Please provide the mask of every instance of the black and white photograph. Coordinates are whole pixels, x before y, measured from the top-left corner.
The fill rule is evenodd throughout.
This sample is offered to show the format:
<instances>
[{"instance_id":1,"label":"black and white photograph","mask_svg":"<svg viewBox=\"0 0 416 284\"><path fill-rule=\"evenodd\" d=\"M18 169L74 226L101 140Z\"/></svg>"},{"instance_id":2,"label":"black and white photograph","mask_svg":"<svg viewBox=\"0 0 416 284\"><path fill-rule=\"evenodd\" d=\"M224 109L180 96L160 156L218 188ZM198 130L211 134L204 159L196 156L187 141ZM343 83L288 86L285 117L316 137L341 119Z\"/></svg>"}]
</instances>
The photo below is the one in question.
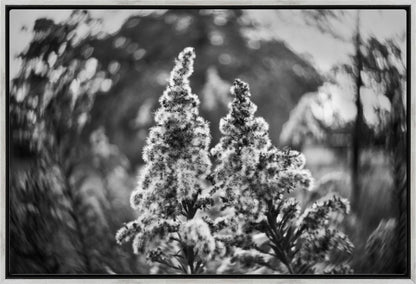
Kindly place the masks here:
<instances>
[{"instance_id":1,"label":"black and white photograph","mask_svg":"<svg viewBox=\"0 0 416 284\"><path fill-rule=\"evenodd\" d=\"M410 83L410 6L212 6L81 6L77 7L8 5L6 9L6 114L7 146L5 203L6 207L6 278L89 277L185 277L261 277L275 278L351 277L410 278Z\"/></svg>"}]
</instances>

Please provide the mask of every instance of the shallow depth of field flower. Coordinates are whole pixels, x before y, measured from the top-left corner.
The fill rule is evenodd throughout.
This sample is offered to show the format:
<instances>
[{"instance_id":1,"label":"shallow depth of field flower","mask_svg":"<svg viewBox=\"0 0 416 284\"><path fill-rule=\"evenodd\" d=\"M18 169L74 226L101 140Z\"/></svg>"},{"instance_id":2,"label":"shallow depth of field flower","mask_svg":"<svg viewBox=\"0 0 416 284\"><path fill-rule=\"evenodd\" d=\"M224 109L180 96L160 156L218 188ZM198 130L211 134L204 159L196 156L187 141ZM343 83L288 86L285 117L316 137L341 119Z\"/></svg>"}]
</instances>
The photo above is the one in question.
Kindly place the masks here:
<instances>
[{"instance_id":1,"label":"shallow depth of field flower","mask_svg":"<svg viewBox=\"0 0 416 284\"><path fill-rule=\"evenodd\" d=\"M349 205L347 200L334 196L328 199L317 202L302 213L298 201L287 196L296 190L307 190L311 187L312 179L310 172L304 168L305 160L302 154L291 150L279 150L271 144L268 133L268 125L263 118L255 117L254 114L257 108L251 100L248 84L237 79L231 89L234 99L230 105L230 110L227 116L220 121L220 129L223 136L218 144L211 151L216 161L216 165L213 172L214 192L220 192L225 208L232 209L226 218L233 225L224 227L225 234L219 236L229 249L235 251L231 258L242 263L244 268L253 271L260 268L267 268L272 273L306 274L315 273L331 273L342 270L342 274L350 271L349 266L343 261L336 263L333 258L334 253L351 253L353 247L347 236L337 230L335 222L330 221L334 213L347 214L349 210Z\"/></svg>"},{"instance_id":2,"label":"shallow depth of field flower","mask_svg":"<svg viewBox=\"0 0 416 284\"><path fill-rule=\"evenodd\" d=\"M28 275L164 275L183 274L187 277L197 274L212 275L285 275L380 274L401 277L409 272L409 193L408 103L410 96L407 65L410 54L407 45L406 20L411 15L404 9L363 10L265 9L180 9L49 10L23 7L10 10L8 83L9 162L7 166L8 231L6 235L8 257L6 276L17 277ZM388 27L375 25L381 18Z\"/></svg>"},{"instance_id":3,"label":"shallow depth of field flower","mask_svg":"<svg viewBox=\"0 0 416 284\"><path fill-rule=\"evenodd\" d=\"M212 203L212 199L206 195L206 178L210 171L211 164L208 151L210 136L207 122L198 115L199 98L191 92L188 78L192 74L195 55L193 48L185 48L179 55L170 76L169 85L160 99L161 106L155 115L157 125L150 130L143 156L146 164L139 176L137 188L131 195L131 206L138 211L138 219L127 224L118 231L116 238L119 243L126 242L133 239L133 248L136 253L146 253L149 260L166 266L176 271L192 274L203 272L205 264L215 250L215 241L205 221L197 215L197 211Z\"/></svg>"},{"instance_id":4,"label":"shallow depth of field flower","mask_svg":"<svg viewBox=\"0 0 416 284\"><path fill-rule=\"evenodd\" d=\"M191 274L202 273L210 258L220 255L229 258L230 269L223 265L216 271L269 269L271 273L305 274L312 273L347 273L351 270L343 257L340 261L334 261L334 254L351 253L353 246L347 237L337 229L336 223L332 218L334 214L348 214L349 202L336 196L317 202L301 214L299 202L286 196L296 190L308 190L312 184L311 173L304 168L305 160L302 154L291 150L280 150L273 146L268 135L268 124L263 118L255 117L256 105L251 102L249 86L239 79L235 81L231 91L235 98L230 104L230 113L220 121L220 129L223 135L220 141L211 151L216 163L212 174L208 150L210 136L207 124L198 114L198 99L190 90L188 78L191 74L195 55L192 48L186 48L179 56L171 75L169 85L160 100L161 107L155 114L156 126L151 129L143 155L146 165L139 176L137 188L131 195L131 206L139 211L139 217L119 230L116 237L118 243L133 241L134 253L146 253L148 260L166 266L176 272ZM208 214L197 214L197 211L214 205L214 200L218 201L216 207L221 213L219 217ZM214 184L210 190L205 183L209 179ZM241 268L234 267L237 261Z\"/></svg>"}]
</instances>

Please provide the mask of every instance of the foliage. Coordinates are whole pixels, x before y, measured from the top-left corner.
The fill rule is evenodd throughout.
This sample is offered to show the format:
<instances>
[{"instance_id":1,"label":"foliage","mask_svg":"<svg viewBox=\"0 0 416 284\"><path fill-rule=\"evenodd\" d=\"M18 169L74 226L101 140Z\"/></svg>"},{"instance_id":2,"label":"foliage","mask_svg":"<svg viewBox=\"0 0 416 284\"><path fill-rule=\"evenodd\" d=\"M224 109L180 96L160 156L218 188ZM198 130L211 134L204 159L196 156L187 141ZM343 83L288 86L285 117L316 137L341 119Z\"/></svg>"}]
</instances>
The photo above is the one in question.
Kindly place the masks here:
<instances>
[{"instance_id":1,"label":"foliage","mask_svg":"<svg viewBox=\"0 0 416 284\"><path fill-rule=\"evenodd\" d=\"M348 202L336 196L316 203L301 214L298 202L292 198L287 198L287 194L302 188L309 188L312 182L310 171L303 169L306 160L299 152L288 150L279 150L272 145L268 136L268 125L263 118L253 117L257 107L250 100L250 92L247 84L237 79L234 83L232 92L235 97L230 106L230 113L220 121L220 129L223 135L220 141L212 150L216 165L213 173L214 191L219 191L225 207L231 209L225 219L224 232L217 236L229 250L237 250L234 258L252 267L265 266L276 272L293 274L316 273L333 264L330 256L337 252L351 252L353 246L346 236L337 230L335 225L330 220L333 213L347 214L349 210ZM260 235L266 236L265 240L259 243L254 240ZM326 271L336 271L340 266L335 266Z\"/></svg>"},{"instance_id":2,"label":"foliage","mask_svg":"<svg viewBox=\"0 0 416 284\"><path fill-rule=\"evenodd\" d=\"M360 171L363 175L358 179L362 187L367 189L360 194L361 198L356 201L357 210L363 212L364 216L356 225L351 227L351 231L357 231L350 234L358 248L354 257L354 262L359 272L365 272L373 263L376 267L382 265L383 260L377 264L364 253L368 232L374 229L375 225L379 223L381 218L396 218L395 234L398 241L394 243L396 262L388 269L393 273L402 273L406 270L407 218L407 191L408 181L406 170L408 145L406 143L407 132L406 87L406 67L403 53L397 42L392 39L381 41L372 36L361 42L362 77L361 96L362 105L364 109L364 119L359 138L362 149L360 156ZM340 145L332 142L337 136L341 136L342 147L350 149L353 129L351 121L334 119L328 128L323 117L314 115L314 109L319 104L321 92L304 97L292 112L289 120L283 128L281 141L288 145L292 143L301 148L310 136L313 143L324 145L335 151ZM366 153L372 153L371 159L376 160L375 151L388 163L387 168L380 169L382 176L374 181L374 166L370 167L364 163ZM357 76L356 60L333 69L336 75L346 75L353 79ZM375 210L372 204L374 200L379 199L381 195L387 196L390 204L385 206L382 214ZM337 88L342 91L343 97L354 93L353 89L348 89L344 81L335 81ZM335 88L326 90L331 95L336 95ZM373 122L367 119L368 114L373 114ZM320 91L331 84L327 82L321 87ZM382 185L376 186L381 180L385 180ZM332 112L336 115L336 108L331 108ZM330 96L325 104L330 104Z\"/></svg>"},{"instance_id":3,"label":"foliage","mask_svg":"<svg viewBox=\"0 0 416 284\"><path fill-rule=\"evenodd\" d=\"M31 164L14 161L11 166L13 173L10 177L10 229L9 233L10 241L10 273L83 273L82 254L76 249L80 247L80 242L76 239L75 223L72 215L72 210L65 193L62 173L58 167L42 160Z\"/></svg>"},{"instance_id":4,"label":"foliage","mask_svg":"<svg viewBox=\"0 0 416 284\"><path fill-rule=\"evenodd\" d=\"M11 146L12 164L17 170L11 172L11 188L13 204L10 214L12 220L10 237L15 240L11 251L12 273L110 273L128 271L123 261L115 261L120 255L110 242L111 238L101 239L104 235L109 233L108 220L111 220L110 214L103 209L108 201L105 197L101 199L98 191L92 192L88 188L91 184L88 179L90 172L85 171L85 159L89 154L89 146L81 142L81 132L88 118L96 94L106 77L106 73L100 69L100 63L85 50L86 43L97 38L100 34L96 21L87 12L75 11L67 21L56 23L47 19L40 19L35 22L33 38L28 48L21 54L22 66L20 73L12 82L10 97Z\"/></svg>"},{"instance_id":5,"label":"foliage","mask_svg":"<svg viewBox=\"0 0 416 284\"><path fill-rule=\"evenodd\" d=\"M396 260L394 247L396 241L394 237L397 224L393 218L388 220L382 220L379 225L372 233L369 237L366 244L365 250L369 261L365 263L368 265L367 271L371 273L379 273L383 274L394 273Z\"/></svg>"},{"instance_id":6,"label":"foliage","mask_svg":"<svg viewBox=\"0 0 416 284\"><path fill-rule=\"evenodd\" d=\"M407 158L409 155L407 141L407 121L406 98L406 66L403 60L403 55L401 49L392 39L381 42L372 36L365 45L364 67L369 77L369 80L373 87L378 89L390 102L390 109L389 113L378 110L381 127L376 132L377 136L381 137L384 146L389 153L395 188L392 202L398 224L395 228L396 239L395 250L398 260L395 267L395 271L403 274L407 269L407 228L408 222L407 209L407 202L408 198L407 191L409 181L407 175Z\"/></svg>"}]
</instances>

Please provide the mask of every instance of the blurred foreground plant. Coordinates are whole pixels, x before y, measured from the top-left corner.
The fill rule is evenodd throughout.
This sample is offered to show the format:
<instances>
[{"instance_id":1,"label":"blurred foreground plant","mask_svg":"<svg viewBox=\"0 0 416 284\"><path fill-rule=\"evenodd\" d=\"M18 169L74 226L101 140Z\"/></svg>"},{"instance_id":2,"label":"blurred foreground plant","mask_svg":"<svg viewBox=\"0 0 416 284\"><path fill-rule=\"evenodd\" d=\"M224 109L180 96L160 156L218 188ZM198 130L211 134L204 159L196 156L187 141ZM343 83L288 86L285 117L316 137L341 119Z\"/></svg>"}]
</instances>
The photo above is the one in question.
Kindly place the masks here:
<instances>
[{"instance_id":1,"label":"blurred foreground plant","mask_svg":"<svg viewBox=\"0 0 416 284\"><path fill-rule=\"evenodd\" d=\"M383 219L380 223L378 227L372 232L368 239L366 243L365 250L368 260L365 264L367 266L366 269L369 273L378 273L383 274L394 273L397 265L397 260L395 256L396 250L395 252L396 241L395 236L395 232L397 225L395 220L392 218L387 221Z\"/></svg>"},{"instance_id":2,"label":"blurred foreground plant","mask_svg":"<svg viewBox=\"0 0 416 284\"><path fill-rule=\"evenodd\" d=\"M80 136L86 122L97 92L106 76L97 59L92 56L92 51L88 49L89 42L96 39L100 31L96 29L97 21L84 11L74 11L66 21L57 24L48 19L40 19L35 22L33 39L26 50L20 55L22 67L17 77L12 81L10 94L11 150L11 201L13 205L10 209L11 223L11 273L109 273L126 271L123 260L113 261L120 256L114 248L110 237L105 238L107 220L112 219L110 215L102 215L102 209L108 200L100 199L95 195L87 194L86 183L88 176L85 171L79 176L80 166L85 162L84 158L91 153L90 146L82 143Z\"/></svg>"}]
</instances>

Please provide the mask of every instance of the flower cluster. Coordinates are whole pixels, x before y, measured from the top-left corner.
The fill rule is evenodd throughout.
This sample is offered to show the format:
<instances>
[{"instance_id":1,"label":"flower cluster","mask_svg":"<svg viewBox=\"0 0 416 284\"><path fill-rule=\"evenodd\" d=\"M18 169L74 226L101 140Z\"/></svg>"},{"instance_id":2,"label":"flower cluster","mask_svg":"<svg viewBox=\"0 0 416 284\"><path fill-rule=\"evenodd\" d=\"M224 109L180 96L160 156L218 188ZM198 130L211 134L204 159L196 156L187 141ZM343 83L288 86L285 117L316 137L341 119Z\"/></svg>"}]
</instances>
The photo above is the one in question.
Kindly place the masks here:
<instances>
[{"instance_id":1,"label":"flower cluster","mask_svg":"<svg viewBox=\"0 0 416 284\"><path fill-rule=\"evenodd\" d=\"M305 168L305 159L302 154L291 150L280 150L273 146L269 137L269 127L264 118L254 117L257 107L250 99L249 85L238 79L234 82L231 91L235 98L229 105L230 111L220 122L220 130L223 136L211 152L216 164L212 171L208 149L210 136L207 123L198 115L199 100L191 91L188 78L191 74L195 55L192 48L186 48L179 56L171 75L168 87L160 99L161 108L155 114L156 125L151 129L143 155L146 164L139 176L137 189L131 195L131 206L139 211L139 217L119 230L116 237L118 243L132 240L135 253L146 253L149 260L180 272L192 274L203 272L209 260L220 255L224 263L216 271L227 271L227 265L239 264L241 269L269 269L273 272L297 274L308 273L336 273L340 271L349 271L348 265L343 261L336 263L330 259L332 255L351 251L353 246L346 236L337 229L333 214L347 214L349 210L348 201L335 196L331 198L317 202L302 213L298 201L287 196L296 190L309 190L312 186L311 173ZM205 184L209 179L213 183L211 188ZM212 206L215 214L207 210Z\"/></svg>"},{"instance_id":2,"label":"flower cluster","mask_svg":"<svg viewBox=\"0 0 416 284\"><path fill-rule=\"evenodd\" d=\"M290 150L279 150L271 144L268 133L268 124L261 118L254 117L256 106L251 102L249 86L237 78L231 90L235 98L230 105L230 111L220 124L220 129L223 135L219 143L211 151L216 161L216 166L213 171L214 191L221 194L225 207L233 208L228 220L236 224L223 229L219 238L225 243L229 251L234 251L233 259L237 259L243 263L251 262L251 268L266 267L280 273L315 273L327 264L331 264L330 255L336 252L351 253L352 245L346 236L337 230L331 219L331 212L348 213L349 208L348 201L335 196L327 200L317 202L301 214L299 204L292 198L286 196L295 190L308 189L312 186L312 178L310 172L304 168L305 160L303 154ZM229 236L224 239L224 234ZM337 271L334 267L331 271Z\"/></svg>"},{"instance_id":3,"label":"flower cluster","mask_svg":"<svg viewBox=\"0 0 416 284\"><path fill-rule=\"evenodd\" d=\"M180 235L184 237L182 237L182 241L188 246L194 247L195 251L209 258L215 250L216 245L215 240L211 233L210 229L207 223L201 219L194 218L194 219L188 221L183 224L180 229Z\"/></svg>"},{"instance_id":4,"label":"flower cluster","mask_svg":"<svg viewBox=\"0 0 416 284\"><path fill-rule=\"evenodd\" d=\"M231 90L235 98L230 105L230 113L220 121L220 129L223 135L219 143L210 151L218 163L213 172L213 177L215 181L215 190L223 191L224 199L227 204L236 208L236 212L245 214L254 221L259 218L261 214L266 212L270 202L280 200L283 193L289 193L295 189L304 188L308 189L311 185L311 176L308 170L303 169L305 161L303 155L294 151L280 151L272 145L268 133L268 124L261 118L253 117L257 107L251 102L249 89L247 84L237 79Z\"/></svg>"},{"instance_id":5,"label":"flower cluster","mask_svg":"<svg viewBox=\"0 0 416 284\"><path fill-rule=\"evenodd\" d=\"M198 210L205 208L214 202L207 194L206 185L206 178L210 172L211 164L208 150L210 139L209 129L206 121L200 117L198 111L199 101L197 96L191 92L188 78L192 74L195 55L193 48L186 48L179 54L174 68L171 73L169 84L159 101L161 106L155 115L156 126L151 128L143 154L143 158L146 164L139 175L137 188L131 195L131 206L139 211L139 218L120 229L116 237L118 242L122 243L133 239L134 252L146 252L149 259L185 273L198 273L202 271L206 259L210 257L215 249L215 243L208 226L201 218L195 216Z\"/></svg>"},{"instance_id":6,"label":"flower cluster","mask_svg":"<svg viewBox=\"0 0 416 284\"><path fill-rule=\"evenodd\" d=\"M160 100L161 107L155 114L156 125L150 131L142 158L147 163L139 178L137 189L132 195L131 202L133 208L150 210L154 214L162 218L175 218L185 211L186 217L192 217L194 208L189 208L189 203L195 203L194 199L201 193L204 187L204 181L209 173L211 165L208 150L210 139L208 124L198 114L199 101L197 96L191 92L188 79L193 69L194 52L192 48L186 48L179 56L172 72L169 85Z\"/></svg>"}]
</instances>

